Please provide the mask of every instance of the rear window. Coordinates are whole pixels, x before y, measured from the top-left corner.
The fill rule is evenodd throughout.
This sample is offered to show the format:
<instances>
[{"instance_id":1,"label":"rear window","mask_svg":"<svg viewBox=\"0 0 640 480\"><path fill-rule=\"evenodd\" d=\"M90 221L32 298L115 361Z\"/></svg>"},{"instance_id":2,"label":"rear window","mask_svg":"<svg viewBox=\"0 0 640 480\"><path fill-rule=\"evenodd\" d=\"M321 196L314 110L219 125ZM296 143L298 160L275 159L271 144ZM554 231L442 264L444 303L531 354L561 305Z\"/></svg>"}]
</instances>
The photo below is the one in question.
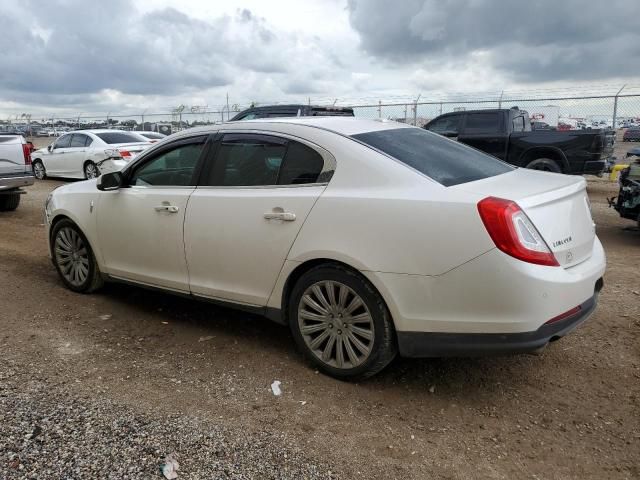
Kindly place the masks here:
<instances>
[{"instance_id":1,"label":"rear window","mask_svg":"<svg viewBox=\"0 0 640 480\"><path fill-rule=\"evenodd\" d=\"M141 143L143 140L138 137L137 135L126 132L105 132L101 133L96 133L96 137L97 136L107 144L134 143Z\"/></svg>"},{"instance_id":2,"label":"rear window","mask_svg":"<svg viewBox=\"0 0 640 480\"><path fill-rule=\"evenodd\" d=\"M400 128L396 129L376 131L353 135L354 138L370 146L379 150L422 173L445 186L451 186L491 177L511 171L514 168L499 160L484 153L425 130L416 128Z\"/></svg>"}]
</instances>

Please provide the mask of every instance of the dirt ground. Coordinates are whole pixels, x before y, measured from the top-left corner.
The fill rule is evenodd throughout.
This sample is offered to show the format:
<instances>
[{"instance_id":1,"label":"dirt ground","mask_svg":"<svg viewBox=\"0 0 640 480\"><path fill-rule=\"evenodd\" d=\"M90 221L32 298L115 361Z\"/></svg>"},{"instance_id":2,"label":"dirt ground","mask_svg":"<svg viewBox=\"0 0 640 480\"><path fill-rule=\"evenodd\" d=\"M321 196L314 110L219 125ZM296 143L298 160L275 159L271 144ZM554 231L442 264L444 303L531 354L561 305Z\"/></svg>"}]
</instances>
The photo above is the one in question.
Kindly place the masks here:
<instances>
[{"instance_id":1,"label":"dirt ground","mask_svg":"<svg viewBox=\"0 0 640 480\"><path fill-rule=\"evenodd\" d=\"M624 229L634 225L606 206L606 197L616 194L615 183L589 178L589 190L599 234L608 255L608 268L598 310L586 324L539 355L473 359L397 360L375 378L360 384L342 383L317 373L300 359L287 330L260 317L129 286L110 285L94 295L74 294L63 287L47 257L42 220L43 203L49 191L64 182L40 181L29 189L17 211L0 215L0 365L19 365L20 381L36 380L44 383L54 396L70 394L106 399L151 418L176 415L231 430L285 434L300 446L310 461L329 466L336 478L433 479L639 479L640 475L640 232ZM282 397L274 397L269 386L275 379L282 381ZM0 412L0 422L11 424L11 412ZM6 465L7 458L0 458L0 478ZM0 375L0 397L3 382L13 381ZM145 478L160 478L158 470Z\"/></svg>"}]
</instances>

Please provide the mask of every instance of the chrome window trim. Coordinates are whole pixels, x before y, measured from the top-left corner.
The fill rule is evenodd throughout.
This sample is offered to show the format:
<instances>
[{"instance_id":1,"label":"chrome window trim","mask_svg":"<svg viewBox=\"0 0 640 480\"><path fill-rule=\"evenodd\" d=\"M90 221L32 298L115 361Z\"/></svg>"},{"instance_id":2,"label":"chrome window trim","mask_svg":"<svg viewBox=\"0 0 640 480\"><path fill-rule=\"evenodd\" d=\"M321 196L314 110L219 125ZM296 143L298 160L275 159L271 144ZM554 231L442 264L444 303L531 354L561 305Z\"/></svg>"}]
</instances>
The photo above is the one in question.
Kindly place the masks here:
<instances>
[{"instance_id":1,"label":"chrome window trim","mask_svg":"<svg viewBox=\"0 0 640 480\"><path fill-rule=\"evenodd\" d=\"M246 186L197 186L196 189L216 189L233 190L242 189L246 190L267 189L299 188L312 187L325 187L328 185L328 181L324 183L295 184L281 185L268 185Z\"/></svg>"}]
</instances>

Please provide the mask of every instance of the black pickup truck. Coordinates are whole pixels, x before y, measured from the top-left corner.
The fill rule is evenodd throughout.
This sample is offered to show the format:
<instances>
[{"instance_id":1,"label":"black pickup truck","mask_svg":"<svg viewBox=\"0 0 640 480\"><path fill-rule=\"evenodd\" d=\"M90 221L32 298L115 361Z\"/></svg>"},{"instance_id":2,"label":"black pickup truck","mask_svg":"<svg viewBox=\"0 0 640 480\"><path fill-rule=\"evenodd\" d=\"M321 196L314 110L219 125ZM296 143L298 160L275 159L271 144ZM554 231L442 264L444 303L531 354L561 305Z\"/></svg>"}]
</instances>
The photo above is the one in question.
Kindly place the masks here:
<instances>
[{"instance_id":1,"label":"black pickup truck","mask_svg":"<svg viewBox=\"0 0 640 480\"><path fill-rule=\"evenodd\" d=\"M515 107L510 109L496 109L453 112L441 115L429 122L424 128L439 134L452 138L492 155L516 166L569 174L602 174L607 165L607 159L612 156L615 138L615 132L611 130L572 130L568 131L540 130L532 131L528 112Z\"/></svg>"}]
</instances>

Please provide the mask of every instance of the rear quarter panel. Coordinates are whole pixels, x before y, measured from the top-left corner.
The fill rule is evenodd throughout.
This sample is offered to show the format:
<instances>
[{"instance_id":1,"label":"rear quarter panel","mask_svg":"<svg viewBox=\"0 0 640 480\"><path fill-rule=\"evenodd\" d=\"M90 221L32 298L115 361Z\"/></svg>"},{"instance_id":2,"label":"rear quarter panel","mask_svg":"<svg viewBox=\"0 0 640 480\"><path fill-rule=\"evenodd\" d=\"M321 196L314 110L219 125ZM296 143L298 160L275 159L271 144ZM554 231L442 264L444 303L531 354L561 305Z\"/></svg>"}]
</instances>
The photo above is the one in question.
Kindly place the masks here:
<instances>
[{"instance_id":1,"label":"rear quarter panel","mask_svg":"<svg viewBox=\"0 0 640 480\"><path fill-rule=\"evenodd\" d=\"M336 157L337 167L334 176L310 213L289 254L288 260L298 262L321 258L336 259L363 271L376 271L418 275L439 275L495 247L486 232L477 212L478 195L445 187L427 178L402 164L351 140L342 139L333 145L324 146Z\"/></svg>"}]
</instances>

